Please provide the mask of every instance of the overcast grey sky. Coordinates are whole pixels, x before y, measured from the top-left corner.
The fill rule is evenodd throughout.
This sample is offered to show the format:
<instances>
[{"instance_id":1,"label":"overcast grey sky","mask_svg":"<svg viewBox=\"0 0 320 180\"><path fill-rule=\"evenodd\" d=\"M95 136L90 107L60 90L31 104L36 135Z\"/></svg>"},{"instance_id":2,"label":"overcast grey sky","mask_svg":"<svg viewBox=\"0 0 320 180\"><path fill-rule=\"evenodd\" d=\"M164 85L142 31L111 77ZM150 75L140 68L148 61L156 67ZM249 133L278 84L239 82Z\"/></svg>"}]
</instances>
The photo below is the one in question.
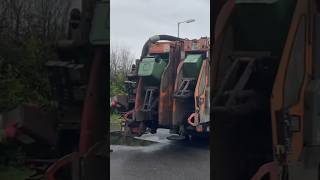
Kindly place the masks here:
<instances>
[{"instance_id":1,"label":"overcast grey sky","mask_svg":"<svg viewBox=\"0 0 320 180\"><path fill-rule=\"evenodd\" d=\"M134 54L136 58L140 57L141 50L144 43L151 36L159 34L165 34L177 36L177 22L189 19L194 19L197 21L187 24L180 24L180 37L192 39L206 36L209 37L210 33L210 0L110 0L110 28L111 47L120 46L129 48Z\"/></svg>"}]
</instances>

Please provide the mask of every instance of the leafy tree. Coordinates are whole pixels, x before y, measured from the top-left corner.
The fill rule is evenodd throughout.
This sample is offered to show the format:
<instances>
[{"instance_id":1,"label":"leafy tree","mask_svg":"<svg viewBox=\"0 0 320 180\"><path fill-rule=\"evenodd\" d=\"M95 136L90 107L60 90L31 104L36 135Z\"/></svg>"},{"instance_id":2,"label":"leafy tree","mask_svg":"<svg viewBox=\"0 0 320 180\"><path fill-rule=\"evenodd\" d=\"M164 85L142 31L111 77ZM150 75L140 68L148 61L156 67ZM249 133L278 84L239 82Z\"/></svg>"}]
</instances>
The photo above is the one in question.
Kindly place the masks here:
<instances>
[{"instance_id":1,"label":"leafy tree","mask_svg":"<svg viewBox=\"0 0 320 180\"><path fill-rule=\"evenodd\" d=\"M134 57L130 50L126 47L122 46L117 46L119 47L113 47L111 48L110 61L110 96L112 97L118 95L126 94L126 91L124 81L126 80L126 76L127 74L130 70L131 66L134 61Z\"/></svg>"},{"instance_id":2,"label":"leafy tree","mask_svg":"<svg viewBox=\"0 0 320 180\"><path fill-rule=\"evenodd\" d=\"M56 60L57 56L53 47L57 40L62 39L66 36L66 31L67 21L71 0L1 0L0 3L0 112L11 109L22 103L30 103L42 106L50 106L50 92L45 63L49 60Z\"/></svg>"}]
</instances>

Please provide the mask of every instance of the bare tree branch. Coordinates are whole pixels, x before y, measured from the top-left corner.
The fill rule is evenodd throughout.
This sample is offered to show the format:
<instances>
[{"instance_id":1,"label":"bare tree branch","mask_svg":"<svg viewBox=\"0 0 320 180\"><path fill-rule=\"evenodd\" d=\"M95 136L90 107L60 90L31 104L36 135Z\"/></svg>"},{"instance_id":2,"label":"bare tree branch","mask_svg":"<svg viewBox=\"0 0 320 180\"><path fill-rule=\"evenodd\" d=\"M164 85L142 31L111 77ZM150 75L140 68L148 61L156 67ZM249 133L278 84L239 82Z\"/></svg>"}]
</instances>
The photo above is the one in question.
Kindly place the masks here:
<instances>
[{"instance_id":1,"label":"bare tree branch","mask_svg":"<svg viewBox=\"0 0 320 180\"><path fill-rule=\"evenodd\" d=\"M116 46L118 47L113 47L111 48L110 59L110 80L114 80L117 76L122 75L120 76L125 76L126 74L130 69L134 61L134 56L132 52L131 52L129 48L122 46Z\"/></svg>"},{"instance_id":2,"label":"bare tree branch","mask_svg":"<svg viewBox=\"0 0 320 180\"><path fill-rule=\"evenodd\" d=\"M66 32L67 21L71 4L71 0L0 0L0 35L5 38L9 38L16 41L23 41L22 37L39 36L44 40L53 41L63 37Z\"/></svg>"}]
</instances>

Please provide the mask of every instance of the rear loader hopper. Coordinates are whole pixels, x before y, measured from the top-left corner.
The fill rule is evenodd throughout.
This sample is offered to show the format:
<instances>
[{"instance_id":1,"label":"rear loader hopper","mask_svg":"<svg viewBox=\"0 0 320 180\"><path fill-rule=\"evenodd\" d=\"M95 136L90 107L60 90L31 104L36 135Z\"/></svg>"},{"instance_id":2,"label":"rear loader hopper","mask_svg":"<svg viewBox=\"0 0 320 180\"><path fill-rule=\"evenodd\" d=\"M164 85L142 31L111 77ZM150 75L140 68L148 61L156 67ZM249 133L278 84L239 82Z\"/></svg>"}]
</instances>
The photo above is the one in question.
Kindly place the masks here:
<instances>
[{"instance_id":1,"label":"rear loader hopper","mask_svg":"<svg viewBox=\"0 0 320 180\"><path fill-rule=\"evenodd\" d=\"M184 40L184 50L185 56L184 60L180 62L179 66L178 66L174 92L173 111L172 124L171 133L180 135L180 137L174 136L169 137L169 139L184 139L184 137L192 135L207 135L209 131L209 114L210 110L209 101L210 96L209 83L209 66L208 62L209 58L209 38L203 38L196 40Z\"/></svg>"},{"instance_id":2,"label":"rear loader hopper","mask_svg":"<svg viewBox=\"0 0 320 180\"><path fill-rule=\"evenodd\" d=\"M244 180L250 179L255 180L269 179L274 180L284 180L319 179L320 171L319 115L319 109L317 105L319 90L319 34L319 1L311 0L231 0L227 1L219 0L214 2L213 7L220 8L214 26L214 45L211 64L211 99L212 105L211 110L213 131L211 140L213 148L213 157L211 165L214 171L211 175L213 179Z\"/></svg>"}]
</instances>

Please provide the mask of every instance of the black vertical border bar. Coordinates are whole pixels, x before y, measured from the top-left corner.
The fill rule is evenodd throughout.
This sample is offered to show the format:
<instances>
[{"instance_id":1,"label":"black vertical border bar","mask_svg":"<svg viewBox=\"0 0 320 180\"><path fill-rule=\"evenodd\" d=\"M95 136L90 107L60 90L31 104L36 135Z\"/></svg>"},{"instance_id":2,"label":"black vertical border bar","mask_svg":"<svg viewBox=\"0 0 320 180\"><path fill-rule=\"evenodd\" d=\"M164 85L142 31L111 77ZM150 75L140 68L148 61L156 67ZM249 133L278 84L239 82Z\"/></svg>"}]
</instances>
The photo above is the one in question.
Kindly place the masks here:
<instances>
[{"instance_id":1,"label":"black vertical border bar","mask_svg":"<svg viewBox=\"0 0 320 180\"><path fill-rule=\"evenodd\" d=\"M106 87L104 92L106 93L104 97L105 97L106 109L107 125L107 129L106 133L108 149L106 149L107 153L108 153L107 172L106 174L108 175L107 180L110 179L110 151L111 153L110 146L110 106L108 102L109 102L110 98L110 57L110 6L111 0L108 0L108 9L106 13L108 13L107 16L109 18L107 21L108 38L108 44L106 52L107 60L106 64L105 62L106 68L106 78L107 82L105 82Z\"/></svg>"}]
</instances>

